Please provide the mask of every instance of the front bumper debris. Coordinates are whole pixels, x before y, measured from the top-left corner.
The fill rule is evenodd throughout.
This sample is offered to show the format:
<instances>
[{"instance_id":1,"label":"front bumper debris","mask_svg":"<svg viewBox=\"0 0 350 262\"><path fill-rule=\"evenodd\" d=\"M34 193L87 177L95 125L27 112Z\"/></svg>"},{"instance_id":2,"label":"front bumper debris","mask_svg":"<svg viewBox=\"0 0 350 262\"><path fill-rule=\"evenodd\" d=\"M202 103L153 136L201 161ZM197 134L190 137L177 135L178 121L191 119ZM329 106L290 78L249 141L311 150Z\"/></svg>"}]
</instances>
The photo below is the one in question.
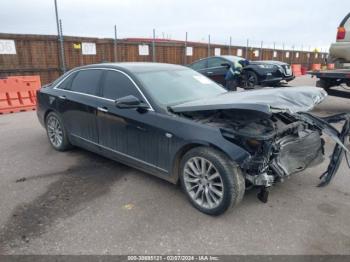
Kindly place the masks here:
<instances>
[{"instance_id":1,"label":"front bumper debris","mask_svg":"<svg viewBox=\"0 0 350 262\"><path fill-rule=\"evenodd\" d=\"M340 166L342 160L345 156L347 163L350 169L350 158L346 155L350 152L348 146L350 142L350 114L343 113L325 117L320 117L307 113L304 112L293 115L301 121L320 131L321 133L330 137L335 143L334 148L330 157L330 161L326 171L322 173L318 187L322 187L329 184L336 174ZM277 156L269 165L282 182L284 176L288 176L298 171L298 170L294 168L294 163L303 164L302 154L305 154L305 164L307 164L300 169L300 171L315 164L322 162L321 156L323 156L323 139L315 133L310 133L309 136L308 141L302 140L298 145L298 141L287 140L287 145L291 145L291 149L287 148L285 151L286 156ZM268 201L268 189L275 181L265 173L261 173L255 177L249 176L246 178L256 186L260 186L261 191L258 194L258 199L265 203ZM342 123L341 131L339 131L331 124L339 124ZM308 159L308 147L309 149L310 159ZM296 153L295 148L301 148ZM313 157L312 152L316 152ZM293 146L294 142L297 146ZM294 158L296 161L292 162Z\"/></svg>"},{"instance_id":2,"label":"front bumper debris","mask_svg":"<svg viewBox=\"0 0 350 262\"><path fill-rule=\"evenodd\" d=\"M330 158L330 162L328 166L326 171L320 176L321 181L318 186L321 187L328 185L334 177L338 170L342 160L345 155L350 152L346 146L349 142L350 128L350 114L343 113L321 118L308 113L301 113L300 115L306 120L304 121L310 121L314 125L321 129L323 133L327 135L336 142L332 154ZM334 127L330 124L338 123L343 121L344 123L340 132ZM349 163L348 161L349 169L350 167Z\"/></svg>"}]
</instances>

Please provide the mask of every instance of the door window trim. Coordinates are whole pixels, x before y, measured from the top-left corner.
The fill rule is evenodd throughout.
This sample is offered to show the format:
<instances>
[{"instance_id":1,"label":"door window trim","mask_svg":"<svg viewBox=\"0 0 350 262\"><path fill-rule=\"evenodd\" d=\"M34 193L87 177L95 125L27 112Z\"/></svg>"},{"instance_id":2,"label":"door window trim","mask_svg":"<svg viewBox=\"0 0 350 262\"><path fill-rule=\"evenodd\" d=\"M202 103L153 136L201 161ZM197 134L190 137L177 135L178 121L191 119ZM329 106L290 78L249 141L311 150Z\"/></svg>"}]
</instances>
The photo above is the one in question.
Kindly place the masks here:
<instances>
[{"instance_id":1,"label":"door window trim","mask_svg":"<svg viewBox=\"0 0 350 262\"><path fill-rule=\"evenodd\" d=\"M71 75L78 72L88 70L104 70L115 71L121 73L127 77L133 84L136 88L137 90L143 98L149 107L148 111L155 111L143 93L135 82L129 75L122 71L117 69L109 68L84 68L82 69L78 69L71 72L57 83L53 88L53 89L62 90L62 91L74 93L83 95L91 97L97 98L108 101L114 102L116 100L106 98L99 96L88 94L80 92L73 91L64 89L59 87L60 84Z\"/></svg>"}]
</instances>

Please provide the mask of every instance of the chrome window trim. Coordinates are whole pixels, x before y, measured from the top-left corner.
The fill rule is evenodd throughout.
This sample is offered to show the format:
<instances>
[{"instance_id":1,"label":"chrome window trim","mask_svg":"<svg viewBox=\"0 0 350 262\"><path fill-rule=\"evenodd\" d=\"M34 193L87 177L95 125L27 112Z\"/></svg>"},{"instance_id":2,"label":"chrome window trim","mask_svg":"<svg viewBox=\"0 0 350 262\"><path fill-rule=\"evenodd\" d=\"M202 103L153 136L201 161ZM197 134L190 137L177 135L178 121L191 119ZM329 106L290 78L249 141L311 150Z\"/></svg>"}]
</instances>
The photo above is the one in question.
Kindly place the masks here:
<instances>
[{"instance_id":1,"label":"chrome window trim","mask_svg":"<svg viewBox=\"0 0 350 262\"><path fill-rule=\"evenodd\" d=\"M116 150L113 149L102 145L98 143L92 141L79 136L74 134L69 134L77 138L85 141L95 145L102 148L113 152L120 155L131 159L137 161L141 163L157 169L163 172L168 173L168 171L155 165L140 159L134 157Z\"/></svg>"},{"instance_id":2,"label":"chrome window trim","mask_svg":"<svg viewBox=\"0 0 350 262\"><path fill-rule=\"evenodd\" d=\"M225 68L225 66L216 66L218 67L214 67L206 68L207 69L218 69Z\"/></svg>"},{"instance_id":3,"label":"chrome window trim","mask_svg":"<svg viewBox=\"0 0 350 262\"><path fill-rule=\"evenodd\" d=\"M59 87L60 84L71 75L74 73L82 71L91 70L105 70L116 71L123 74L124 75L131 81L136 88L140 94L145 100L149 107L149 109L147 110L154 111L155 111L143 93L135 82L129 75L122 71L117 69L109 68L84 68L82 69L74 70L66 76L53 87L53 89L64 90L62 91L69 92L79 94L92 97L97 98L108 101L110 101L114 102L115 100L93 95L80 92L73 91L60 88Z\"/></svg>"}]
</instances>

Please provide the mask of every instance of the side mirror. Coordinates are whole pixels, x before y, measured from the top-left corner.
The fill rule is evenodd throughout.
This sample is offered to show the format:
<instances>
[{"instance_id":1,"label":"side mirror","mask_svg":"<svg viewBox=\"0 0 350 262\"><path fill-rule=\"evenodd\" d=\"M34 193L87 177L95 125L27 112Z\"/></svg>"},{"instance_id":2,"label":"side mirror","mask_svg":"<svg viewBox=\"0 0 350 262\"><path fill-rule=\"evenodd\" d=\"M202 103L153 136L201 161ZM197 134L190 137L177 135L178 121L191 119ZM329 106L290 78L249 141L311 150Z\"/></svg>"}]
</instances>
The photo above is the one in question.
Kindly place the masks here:
<instances>
[{"instance_id":1,"label":"side mirror","mask_svg":"<svg viewBox=\"0 0 350 262\"><path fill-rule=\"evenodd\" d=\"M128 96L123 97L116 100L115 103L116 107L123 109L127 108L132 109L132 108L143 109L147 109L150 107L145 103L144 103L141 101L136 97L132 95L128 95Z\"/></svg>"},{"instance_id":2,"label":"side mirror","mask_svg":"<svg viewBox=\"0 0 350 262\"><path fill-rule=\"evenodd\" d=\"M229 68L232 66L228 63L222 63L221 66L228 68Z\"/></svg>"}]
</instances>

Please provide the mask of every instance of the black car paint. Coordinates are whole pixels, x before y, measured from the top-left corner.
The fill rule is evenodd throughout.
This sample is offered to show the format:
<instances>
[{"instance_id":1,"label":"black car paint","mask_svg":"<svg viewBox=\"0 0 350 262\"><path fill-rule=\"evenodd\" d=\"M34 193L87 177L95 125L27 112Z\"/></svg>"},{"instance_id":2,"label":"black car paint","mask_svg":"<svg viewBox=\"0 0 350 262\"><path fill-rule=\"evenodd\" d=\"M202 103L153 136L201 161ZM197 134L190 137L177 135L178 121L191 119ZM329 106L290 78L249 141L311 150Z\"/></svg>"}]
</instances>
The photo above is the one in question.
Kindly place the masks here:
<instances>
[{"instance_id":1,"label":"black car paint","mask_svg":"<svg viewBox=\"0 0 350 262\"><path fill-rule=\"evenodd\" d=\"M60 81L41 89L37 94L38 104L37 113L40 121L44 126L46 115L51 111L57 112L62 118L64 126L68 129L69 140L72 144L116 160L163 178L174 183L178 182L177 164L181 155L188 149L199 145L212 146L223 152L238 164L242 164L250 155L246 150L234 144L230 143L222 136L220 129L191 121L191 120L166 113L163 108L157 106L147 94L135 77L126 68L113 65L105 64L103 65L92 65L74 69L63 76L62 80L71 74L80 70L92 69L107 70L117 70L123 72L132 78L135 83L146 97L153 109L140 112L136 109L121 109L116 107L114 101L92 95L82 94L56 88Z\"/></svg>"},{"instance_id":2,"label":"black car paint","mask_svg":"<svg viewBox=\"0 0 350 262\"><path fill-rule=\"evenodd\" d=\"M285 67L289 67L288 63L284 63L279 61L250 61L249 64L244 67L242 72L248 71L252 71L257 75L259 84L276 84L282 81L291 81L296 77L292 74L290 75L286 75L285 72L281 72L280 67L282 67L285 71ZM223 64L227 64L232 65L233 63L228 57L230 56L215 56L201 59L196 61L189 65L189 67L194 69L193 66L200 61L206 61L206 67L197 71L210 78L216 82L224 86L226 85L225 77L228 70L227 66L208 67L208 61L211 59L221 59ZM269 69L265 68L261 68L257 65L263 65L261 64L275 65L274 68ZM246 60L243 57L242 60Z\"/></svg>"}]
</instances>

